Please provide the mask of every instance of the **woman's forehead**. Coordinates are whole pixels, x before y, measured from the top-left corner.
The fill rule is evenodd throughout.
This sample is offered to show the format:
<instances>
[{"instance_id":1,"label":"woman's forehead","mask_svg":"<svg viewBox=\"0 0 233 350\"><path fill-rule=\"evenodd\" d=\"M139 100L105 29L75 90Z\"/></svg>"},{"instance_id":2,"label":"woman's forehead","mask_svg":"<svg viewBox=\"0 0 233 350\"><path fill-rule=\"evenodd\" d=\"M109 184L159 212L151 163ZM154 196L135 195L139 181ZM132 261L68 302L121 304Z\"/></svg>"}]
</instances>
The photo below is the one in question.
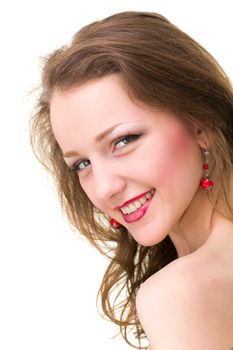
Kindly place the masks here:
<instances>
[{"instance_id":1,"label":"woman's forehead","mask_svg":"<svg viewBox=\"0 0 233 350\"><path fill-rule=\"evenodd\" d=\"M50 107L50 118L53 129L55 133L62 128L67 127L72 129L74 125L78 125L82 128L90 130L95 126L100 126L104 125L108 128L114 124L126 121L139 120L145 111L132 101L124 90L116 77L111 76L92 81L91 81L81 86L65 92L58 91L52 96Z\"/></svg>"}]
</instances>

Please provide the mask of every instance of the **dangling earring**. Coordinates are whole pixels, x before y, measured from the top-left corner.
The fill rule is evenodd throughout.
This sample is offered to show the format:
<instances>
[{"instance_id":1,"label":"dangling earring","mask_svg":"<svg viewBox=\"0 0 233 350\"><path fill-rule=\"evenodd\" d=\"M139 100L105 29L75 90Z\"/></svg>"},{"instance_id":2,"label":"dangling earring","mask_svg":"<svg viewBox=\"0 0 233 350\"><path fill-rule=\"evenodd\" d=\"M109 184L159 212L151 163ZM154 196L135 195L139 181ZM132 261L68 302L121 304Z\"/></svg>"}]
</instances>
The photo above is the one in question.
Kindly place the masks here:
<instances>
[{"instance_id":1,"label":"dangling earring","mask_svg":"<svg viewBox=\"0 0 233 350\"><path fill-rule=\"evenodd\" d=\"M122 225L116 220L112 218L111 217L110 223L112 228L117 229L119 229Z\"/></svg>"},{"instance_id":2,"label":"dangling earring","mask_svg":"<svg viewBox=\"0 0 233 350\"><path fill-rule=\"evenodd\" d=\"M209 168L208 159L209 151L206 149L204 152L205 157L205 161L202 166L202 168L204 171L204 175L201 180L200 182L200 186L205 190L209 190L214 186L214 182L213 181L209 179Z\"/></svg>"}]
</instances>

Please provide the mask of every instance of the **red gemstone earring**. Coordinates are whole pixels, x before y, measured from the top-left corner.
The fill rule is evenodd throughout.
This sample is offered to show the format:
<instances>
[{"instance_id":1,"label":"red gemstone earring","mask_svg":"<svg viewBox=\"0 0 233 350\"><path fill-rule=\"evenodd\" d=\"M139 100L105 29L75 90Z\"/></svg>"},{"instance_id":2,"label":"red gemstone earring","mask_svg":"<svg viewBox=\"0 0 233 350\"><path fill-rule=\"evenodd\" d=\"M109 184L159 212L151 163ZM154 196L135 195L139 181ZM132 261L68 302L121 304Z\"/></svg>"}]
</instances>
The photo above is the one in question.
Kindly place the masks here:
<instances>
[{"instance_id":1,"label":"red gemstone earring","mask_svg":"<svg viewBox=\"0 0 233 350\"><path fill-rule=\"evenodd\" d=\"M122 225L116 220L112 218L111 217L110 223L112 228L117 229L119 229Z\"/></svg>"},{"instance_id":2,"label":"red gemstone earring","mask_svg":"<svg viewBox=\"0 0 233 350\"><path fill-rule=\"evenodd\" d=\"M205 190L209 190L214 186L214 182L213 181L209 179L209 168L208 159L209 151L206 149L204 152L205 157L205 161L202 166L202 168L204 171L204 175L201 180L200 182L200 186Z\"/></svg>"}]
</instances>

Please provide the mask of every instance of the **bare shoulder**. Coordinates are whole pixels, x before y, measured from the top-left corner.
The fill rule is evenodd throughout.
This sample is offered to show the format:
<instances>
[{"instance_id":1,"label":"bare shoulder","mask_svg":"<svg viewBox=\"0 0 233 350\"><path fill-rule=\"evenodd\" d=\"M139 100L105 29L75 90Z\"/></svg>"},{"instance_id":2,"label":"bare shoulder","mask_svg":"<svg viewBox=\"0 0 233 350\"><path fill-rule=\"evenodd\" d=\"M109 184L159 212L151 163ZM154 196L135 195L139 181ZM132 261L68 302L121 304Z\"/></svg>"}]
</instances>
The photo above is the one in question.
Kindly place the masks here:
<instances>
[{"instance_id":1,"label":"bare shoulder","mask_svg":"<svg viewBox=\"0 0 233 350\"><path fill-rule=\"evenodd\" d=\"M170 348L177 350L193 350L198 348L202 348L208 350L217 350L224 349L229 350L233 348L233 304L232 300L233 292L233 284L229 283L225 283L221 276L212 274L211 269L207 269L201 261L198 261L189 257L182 259L178 259L170 264L148 279L141 287L136 298L137 310L140 321L150 341L150 350L166 350Z\"/></svg>"}]
</instances>

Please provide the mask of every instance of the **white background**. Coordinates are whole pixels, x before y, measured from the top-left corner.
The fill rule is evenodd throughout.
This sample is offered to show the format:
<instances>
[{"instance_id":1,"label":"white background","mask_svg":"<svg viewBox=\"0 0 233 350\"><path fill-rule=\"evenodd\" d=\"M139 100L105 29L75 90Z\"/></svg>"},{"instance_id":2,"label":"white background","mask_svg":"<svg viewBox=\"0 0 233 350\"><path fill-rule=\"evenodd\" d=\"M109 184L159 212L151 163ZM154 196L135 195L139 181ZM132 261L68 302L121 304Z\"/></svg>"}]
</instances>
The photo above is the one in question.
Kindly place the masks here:
<instances>
[{"instance_id":1,"label":"white background","mask_svg":"<svg viewBox=\"0 0 233 350\"><path fill-rule=\"evenodd\" d=\"M121 340L115 341L111 339L117 327L101 319L96 310L95 299L106 265L105 259L80 237L72 232L60 209L53 184L33 155L29 146L28 123L34 100L29 94L30 90L38 85L40 73L39 58L67 42L76 31L86 24L117 12L128 10L138 10L159 12L197 40L216 57L230 77L233 78L233 68L232 35L233 29L231 1L224 0L218 1L170 1L166 0L154 1L119 0L115 1L60 1L30 0L10 1L0 5L0 78L1 104L0 125L1 173L0 268L0 349L49 350L105 349L122 350L130 348Z\"/></svg>"}]
</instances>

